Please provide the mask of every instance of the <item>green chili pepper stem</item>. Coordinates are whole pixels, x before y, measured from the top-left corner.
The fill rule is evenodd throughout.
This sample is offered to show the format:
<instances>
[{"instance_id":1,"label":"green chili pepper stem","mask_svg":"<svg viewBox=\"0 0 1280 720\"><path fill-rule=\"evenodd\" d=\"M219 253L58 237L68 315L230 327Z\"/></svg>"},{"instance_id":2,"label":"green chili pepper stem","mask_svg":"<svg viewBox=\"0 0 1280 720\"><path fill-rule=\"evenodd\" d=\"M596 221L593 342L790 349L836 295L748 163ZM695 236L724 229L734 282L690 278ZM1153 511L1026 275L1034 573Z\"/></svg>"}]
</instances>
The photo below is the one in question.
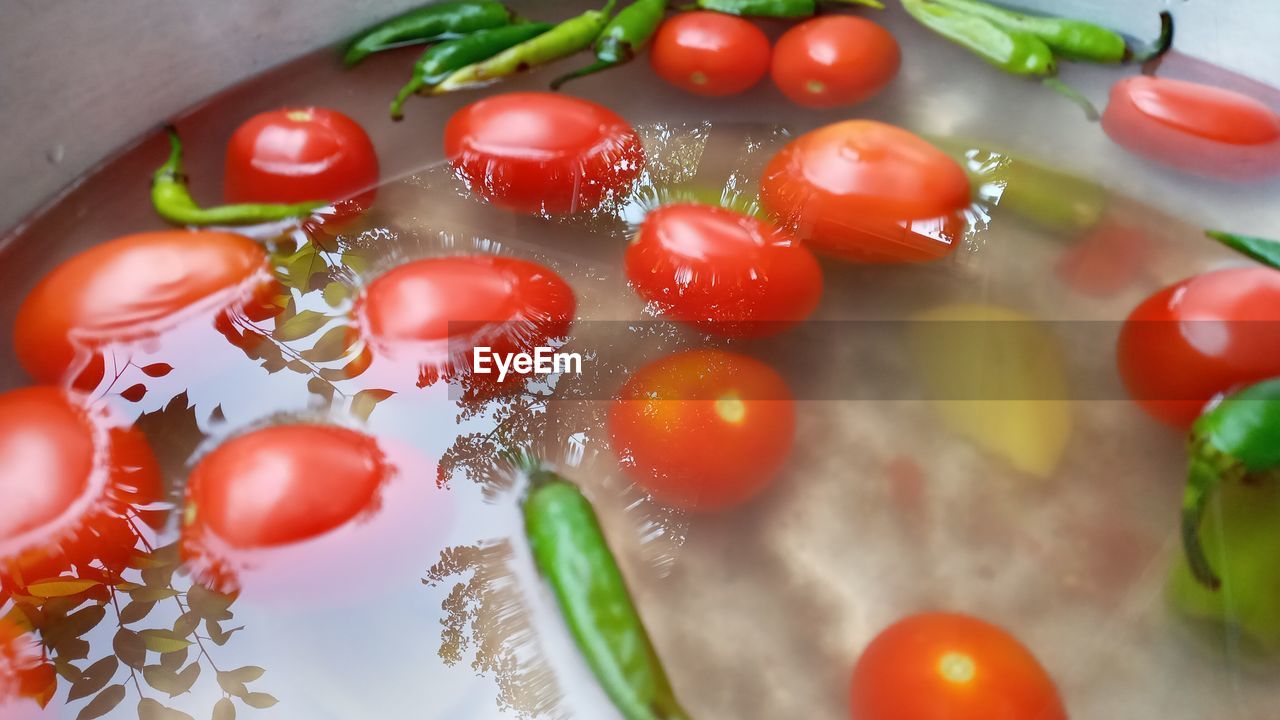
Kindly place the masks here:
<instances>
[{"instance_id":1,"label":"green chili pepper stem","mask_svg":"<svg viewBox=\"0 0 1280 720\"><path fill-rule=\"evenodd\" d=\"M1080 107L1089 121L1096 122L1100 119L1100 114L1094 105L1084 95L1056 77L1046 77L1041 80L1042 84L1061 95Z\"/></svg>"},{"instance_id":2,"label":"green chili pepper stem","mask_svg":"<svg viewBox=\"0 0 1280 720\"><path fill-rule=\"evenodd\" d=\"M183 148L175 128L168 126L166 130L170 143L170 153L166 161L154 172L151 190L152 204L158 215L170 223L191 226L214 225L237 225L256 224L308 216L316 209L328 205L330 201L315 201L291 204L233 204L201 209L190 193L182 161Z\"/></svg>"},{"instance_id":3,"label":"green chili pepper stem","mask_svg":"<svg viewBox=\"0 0 1280 720\"><path fill-rule=\"evenodd\" d=\"M1204 454L1200 447L1192 451L1187 482L1182 502L1181 521L1182 542L1189 568L1196 580L1211 589L1218 589L1222 583L1213 570L1205 554L1200 536L1200 529L1205 508L1211 493L1221 484L1221 473L1215 462Z\"/></svg>"},{"instance_id":4,"label":"green chili pepper stem","mask_svg":"<svg viewBox=\"0 0 1280 720\"><path fill-rule=\"evenodd\" d=\"M1271 240L1259 237L1241 235L1207 229L1206 235L1233 250L1275 269L1280 269L1280 241Z\"/></svg>"},{"instance_id":5,"label":"green chili pepper stem","mask_svg":"<svg viewBox=\"0 0 1280 720\"><path fill-rule=\"evenodd\" d=\"M463 0L455 2L436 3L417 8L389 19L364 31L351 42L344 56L344 63L348 68L356 65L372 54L396 47L458 37L474 31L508 25L512 20L512 13L502 3L489 0Z\"/></svg>"},{"instance_id":6,"label":"green chili pepper stem","mask_svg":"<svg viewBox=\"0 0 1280 720\"><path fill-rule=\"evenodd\" d=\"M550 87L553 90L559 90L561 86L567 82L594 74L623 64L623 61L605 60L598 60L593 63L585 67L557 78L551 82Z\"/></svg>"},{"instance_id":7,"label":"green chili pepper stem","mask_svg":"<svg viewBox=\"0 0 1280 720\"><path fill-rule=\"evenodd\" d=\"M1131 50L1128 51L1129 55L1126 59L1146 63L1160 58L1168 52L1172 47L1175 31L1173 15L1168 11L1162 11L1160 14L1161 30L1155 42L1145 53L1135 53Z\"/></svg>"}]
</instances>

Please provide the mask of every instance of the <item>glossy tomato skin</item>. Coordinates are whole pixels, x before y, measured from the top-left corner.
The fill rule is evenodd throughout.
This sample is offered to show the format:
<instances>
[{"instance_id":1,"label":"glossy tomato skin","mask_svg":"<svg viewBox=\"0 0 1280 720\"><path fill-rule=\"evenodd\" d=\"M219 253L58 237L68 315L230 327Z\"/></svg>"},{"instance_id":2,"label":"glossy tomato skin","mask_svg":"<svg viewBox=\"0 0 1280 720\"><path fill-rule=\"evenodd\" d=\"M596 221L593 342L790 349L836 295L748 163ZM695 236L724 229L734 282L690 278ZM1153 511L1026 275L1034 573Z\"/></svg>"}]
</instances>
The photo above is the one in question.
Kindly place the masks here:
<instances>
[{"instance_id":1,"label":"glossy tomato skin","mask_svg":"<svg viewBox=\"0 0 1280 720\"><path fill-rule=\"evenodd\" d=\"M695 11L680 13L663 22L655 35L650 53L651 64L655 72L666 81L691 93L713 97L722 97L741 93L756 85L769 69L770 44L767 36L751 22L740 17L714 12Z\"/></svg>"},{"instance_id":2,"label":"glossy tomato skin","mask_svg":"<svg viewBox=\"0 0 1280 720\"><path fill-rule=\"evenodd\" d=\"M16 390L0 394L0 496L8 500L0 505L0 587L23 577L27 582L55 576L74 565L96 561L107 567L120 569L137 540L128 515L138 515L138 507L157 501L162 493L159 468L143 437L133 429L116 424L101 411L89 411L82 396L45 386Z\"/></svg>"},{"instance_id":3,"label":"glossy tomato skin","mask_svg":"<svg viewBox=\"0 0 1280 720\"><path fill-rule=\"evenodd\" d=\"M851 719L856 720L1064 720L1068 717L1055 685L1032 653L1002 628L963 614L927 613L906 618L884 630L864 651L854 670L851 692Z\"/></svg>"},{"instance_id":4,"label":"glossy tomato skin","mask_svg":"<svg viewBox=\"0 0 1280 720\"><path fill-rule=\"evenodd\" d=\"M444 149L457 174L470 189L494 204L523 213L563 214L591 210L612 194L627 192L644 167L644 154L638 134L625 120L607 108L586 100L554 93L526 92L496 95L473 103L456 112L445 126Z\"/></svg>"},{"instance_id":5,"label":"glossy tomato skin","mask_svg":"<svg viewBox=\"0 0 1280 720\"><path fill-rule=\"evenodd\" d=\"M642 298L657 307L660 313L695 325L709 332L731 336L767 335L780 332L808 317L818 305L822 290L822 274L812 254L790 233L756 217L722 207L692 203L677 203L657 208L647 214L637 236L626 252L626 272L631 285Z\"/></svg>"},{"instance_id":6,"label":"glossy tomato skin","mask_svg":"<svg viewBox=\"0 0 1280 720\"><path fill-rule=\"evenodd\" d=\"M338 215L354 215L368 208L374 199L379 178L378 158L371 139L358 123L343 113L326 108L302 107L264 112L249 119L234 132L227 148L224 177L226 202L273 203L296 203L317 200L333 201Z\"/></svg>"},{"instance_id":7,"label":"glossy tomato skin","mask_svg":"<svg viewBox=\"0 0 1280 720\"><path fill-rule=\"evenodd\" d=\"M800 136L783 148L767 165L761 183L761 202L817 251L848 260L864 262L920 262L941 258L954 251L961 239L966 224L962 213L970 201L970 186L964 170L946 154L910 132L875 121L853 120L832 124Z\"/></svg>"},{"instance_id":8,"label":"glossy tomato skin","mask_svg":"<svg viewBox=\"0 0 1280 720\"><path fill-rule=\"evenodd\" d=\"M812 19L796 25L781 36L774 47L771 65L771 76L778 88L795 104L812 108L836 108L860 103L878 93L897 75L901 62L901 50L894 36L881 26L866 19L845 15L829 15Z\"/></svg>"},{"instance_id":9,"label":"glossy tomato skin","mask_svg":"<svg viewBox=\"0 0 1280 720\"><path fill-rule=\"evenodd\" d=\"M20 364L39 382L56 383L71 379L84 390L94 387L104 372L100 356L74 379L65 376L80 363L79 353L113 343L133 341L156 334L188 309L211 301L228 308L245 303L271 283L266 252L254 241L241 235L212 231L162 231L125 236L94 247L69 259L46 276L25 299L16 318L14 342Z\"/></svg>"},{"instance_id":10,"label":"glossy tomato skin","mask_svg":"<svg viewBox=\"0 0 1280 720\"><path fill-rule=\"evenodd\" d=\"M1217 395L1280 374L1280 271L1261 267L1246 267L1218 270L1197 275L1158 291L1133 310L1121 329L1117 350L1120 375L1134 400L1153 417L1179 429L1188 428L1207 403Z\"/></svg>"},{"instance_id":11,"label":"glossy tomato skin","mask_svg":"<svg viewBox=\"0 0 1280 720\"><path fill-rule=\"evenodd\" d=\"M1280 174L1280 116L1260 101L1236 92L1190 82L1149 76L1135 76L1116 82L1111 91L1109 104L1102 118L1103 129L1111 139L1132 152L1164 165L1195 174L1222 179L1244 181L1262 179Z\"/></svg>"},{"instance_id":12,"label":"glossy tomato skin","mask_svg":"<svg viewBox=\"0 0 1280 720\"><path fill-rule=\"evenodd\" d=\"M698 511L718 511L746 502L766 488L782 469L791 451L795 432L795 403L784 380L769 366L750 357L716 350L698 350L669 356L641 368L628 379L610 410L609 427L613 450L630 476L663 504Z\"/></svg>"}]
</instances>

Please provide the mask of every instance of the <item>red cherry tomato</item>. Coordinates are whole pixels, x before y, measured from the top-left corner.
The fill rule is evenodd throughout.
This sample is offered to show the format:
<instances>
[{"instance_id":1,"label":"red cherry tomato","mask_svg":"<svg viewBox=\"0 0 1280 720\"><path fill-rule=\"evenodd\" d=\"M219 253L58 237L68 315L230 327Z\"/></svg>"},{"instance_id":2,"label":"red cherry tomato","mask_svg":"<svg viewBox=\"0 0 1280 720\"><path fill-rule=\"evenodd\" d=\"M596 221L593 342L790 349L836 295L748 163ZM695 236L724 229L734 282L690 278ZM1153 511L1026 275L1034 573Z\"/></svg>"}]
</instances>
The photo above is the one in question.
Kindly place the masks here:
<instances>
[{"instance_id":1,"label":"red cherry tomato","mask_svg":"<svg viewBox=\"0 0 1280 720\"><path fill-rule=\"evenodd\" d=\"M630 475L660 501L676 507L706 511L720 510L745 502L763 490L778 474L791 451L795 429L795 405L786 383L770 366L749 357L716 350L699 350L669 356L641 368L628 379L610 412L609 425L613 449Z\"/></svg>"},{"instance_id":2,"label":"red cherry tomato","mask_svg":"<svg viewBox=\"0 0 1280 720\"><path fill-rule=\"evenodd\" d=\"M453 115L446 126L444 139L445 153L468 188L497 205L525 213L563 214L593 209L611 194L626 193L644 166L644 154L638 134L624 119L601 105L561 94L524 92L498 95L469 104Z\"/></svg>"},{"instance_id":3,"label":"red cherry tomato","mask_svg":"<svg viewBox=\"0 0 1280 720\"><path fill-rule=\"evenodd\" d=\"M40 642L34 635L26 633L6 617L0 617L0 716L6 720L34 720L42 715L40 702L49 700L56 687L56 676L52 665L42 662Z\"/></svg>"},{"instance_id":4,"label":"red cherry tomato","mask_svg":"<svg viewBox=\"0 0 1280 720\"><path fill-rule=\"evenodd\" d=\"M893 35L876 23L862 18L845 15L828 15L808 20L790 29L777 40L772 57L771 72L774 83L793 103L812 108L830 108L846 106L864 101L882 90L897 74L901 60L901 51Z\"/></svg>"},{"instance_id":5,"label":"red cherry tomato","mask_svg":"<svg viewBox=\"0 0 1280 720\"><path fill-rule=\"evenodd\" d=\"M663 22L655 35L651 49L651 64L656 73L669 83L695 94L716 97L742 93L757 84L769 69L770 44L767 36L751 22L740 17L714 12L695 11L681 13Z\"/></svg>"},{"instance_id":6,"label":"red cherry tomato","mask_svg":"<svg viewBox=\"0 0 1280 720\"><path fill-rule=\"evenodd\" d=\"M1210 400L1218 394L1280 374L1280 272L1269 268L1252 267L1226 269L1197 275L1163 289L1148 298L1132 312L1121 329L1118 344L1119 372L1131 395L1140 406L1157 419L1178 428L1188 428Z\"/></svg>"},{"instance_id":7,"label":"red cherry tomato","mask_svg":"<svg viewBox=\"0 0 1280 720\"><path fill-rule=\"evenodd\" d=\"M11 577L33 581L56 575L73 565L98 560L112 567L123 561L137 540L126 516L137 507L157 500L160 494L159 467L142 437L135 431L115 426L99 413L90 413L78 398L53 387L34 387L0 394L0 496L7 500L0 504L0 578Z\"/></svg>"},{"instance_id":8,"label":"red cherry tomato","mask_svg":"<svg viewBox=\"0 0 1280 720\"><path fill-rule=\"evenodd\" d=\"M1128 289L1150 266L1150 259L1156 248L1144 229L1112 221L1104 221L1072 246L1064 250L1055 267L1056 275L1075 292L1092 297L1109 297Z\"/></svg>"},{"instance_id":9,"label":"red cherry tomato","mask_svg":"<svg viewBox=\"0 0 1280 720\"><path fill-rule=\"evenodd\" d=\"M1280 116L1258 100L1235 92L1190 82L1147 76L1135 76L1118 81L1111 90L1110 101L1102 119L1102 127L1112 140L1129 150L1159 163L1191 173L1231 180L1254 180L1280 174Z\"/></svg>"},{"instance_id":10,"label":"red cherry tomato","mask_svg":"<svg viewBox=\"0 0 1280 720\"><path fill-rule=\"evenodd\" d=\"M856 720L1064 720L1068 717L1054 683L1032 653L1001 628L963 614L929 613L909 617L887 628L867 647L854 669L851 694L851 717Z\"/></svg>"},{"instance_id":11,"label":"red cherry tomato","mask_svg":"<svg viewBox=\"0 0 1280 720\"><path fill-rule=\"evenodd\" d=\"M35 287L22 304L15 323L15 345L19 361L31 376L40 382L58 383L84 358L77 355L106 345L154 336L189 308L211 302L227 308L242 304L271 284L266 254L257 243L241 235L210 231L163 231L125 236L89 249L58 266ZM92 388L102 376L102 362L99 356L75 379L78 387Z\"/></svg>"},{"instance_id":12,"label":"red cherry tomato","mask_svg":"<svg viewBox=\"0 0 1280 720\"><path fill-rule=\"evenodd\" d=\"M815 258L792 235L763 220L722 207L680 202L648 212L637 238L626 252L626 271L633 289L662 313L719 334L734 336L775 334L806 318L815 309L822 292L822 276Z\"/></svg>"},{"instance_id":13,"label":"red cherry tomato","mask_svg":"<svg viewBox=\"0 0 1280 720\"><path fill-rule=\"evenodd\" d=\"M379 178L378 160L372 141L360 125L342 113L324 108L304 107L265 112L250 118L235 131L228 145L225 164L224 193L226 202L295 203L316 200L334 201L339 215L354 215L365 209L373 202Z\"/></svg>"},{"instance_id":14,"label":"red cherry tomato","mask_svg":"<svg viewBox=\"0 0 1280 720\"><path fill-rule=\"evenodd\" d=\"M846 259L867 262L914 262L936 259L954 251L966 226L961 211L969 204L970 186L964 170L951 158L911 132L874 121L853 120L832 124L798 137L779 152L766 167L761 184L761 201L816 250Z\"/></svg>"}]
</instances>

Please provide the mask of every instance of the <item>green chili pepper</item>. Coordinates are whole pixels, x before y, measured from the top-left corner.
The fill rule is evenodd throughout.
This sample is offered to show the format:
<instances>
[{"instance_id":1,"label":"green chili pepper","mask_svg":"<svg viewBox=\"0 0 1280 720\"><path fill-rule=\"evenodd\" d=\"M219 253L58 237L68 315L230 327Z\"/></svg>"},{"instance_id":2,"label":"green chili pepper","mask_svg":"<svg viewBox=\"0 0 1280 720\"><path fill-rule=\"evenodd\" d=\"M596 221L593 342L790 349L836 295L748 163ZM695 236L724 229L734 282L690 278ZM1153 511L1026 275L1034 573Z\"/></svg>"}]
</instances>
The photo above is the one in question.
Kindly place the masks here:
<instances>
[{"instance_id":1,"label":"green chili pepper","mask_svg":"<svg viewBox=\"0 0 1280 720\"><path fill-rule=\"evenodd\" d=\"M488 59L465 66L451 74L434 87L433 93L440 94L487 83L572 55L589 47L599 35L608 21L616 0L610 0L601 10L592 10L564 21L545 33L509 48Z\"/></svg>"},{"instance_id":2,"label":"green chili pepper","mask_svg":"<svg viewBox=\"0 0 1280 720\"><path fill-rule=\"evenodd\" d=\"M626 63L633 59L638 51L650 41L665 14L666 0L635 0L618 14L607 24L594 43L596 62L582 69L558 78L551 83L551 89L557 89L567 81L585 76Z\"/></svg>"},{"instance_id":3,"label":"green chili pepper","mask_svg":"<svg viewBox=\"0 0 1280 720\"><path fill-rule=\"evenodd\" d=\"M373 53L409 44L419 44L453 37L480 30L503 26L511 22L512 14L502 3L485 0L468 0L460 2L444 2L423 6L394 17L363 32L352 41L344 56L344 64L348 67L354 66Z\"/></svg>"},{"instance_id":4,"label":"green chili pepper","mask_svg":"<svg viewBox=\"0 0 1280 720\"><path fill-rule=\"evenodd\" d=\"M1210 566L1200 540L1200 526L1208 500L1225 480L1243 480L1280 467L1280 377L1252 385L1229 396L1203 414L1193 425L1189 451L1189 471L1182 506L1182 535L1189 568L1196 579L1209 588L1218 588L1221 582Z\"/></svg>"},{"instance_id":5,"label":"green chili pepper","mask_svg":"<svg viewBox=\"0 0 1280 720\"><path fill-rule=\"evenodd\" d=\"M1240 235L1218 231L1209 230L1205 234L1224 245L1253 259L1276 269L1280 269L1280 242L1257 237Z\"/></svg>"},{"instance_id":6,"label":"green chili pepper","mask_svg":"<svg viewBox=\"0 0 1280 720\"><path fill-rule=\"evenodd\" d=\"M693 6L699 9L734 15L777 18L787 18L810 17L817 13L817 0L697 0ZM829 0L833 3L864 6L881 9L885 6L878 0Z\"/></svg>"},{"instance_id":7,"label":"green chili pepper","mask_svg":"<svg viewBox=\"0 0 1280 720\"><path fill-rule=\"evenodd\" d=\"M1003 28L1031 33L1043 40L1056 54L1069 59L1103 63L1118 63L1128 58L1130 54L1124 37L1106 28L1081 20L1031 15L1013 11L978 0L934 0L938 4L988 20Z\"/></svg>"},{"instance_id":8,"label":"green chili pepper","mask_svg":"<svg viewBox=\"0 0 1280 720\"><path fill-rule=\"evenodd\" d=\"M166 221L179 225L239 225L263 223L310 215L313 210L328 205L330 201L316 201L292 204L234 204L202 209L191 196L183 166L181 142L174 128L168 127L167 131L171 148L169 157L153 175L151 198L155 211Z\"/></svg>"},{"instance_id":9,"label":"green chili pepper","mask_svg":"<svg viewBox=\"0 0 1280 720\"><path fill-rule=\"evenodd\" d=\"M530 489L523 505L526 531L536 565L549 582L576 643L609 697L626 720L688 720L688 716L678 703L655 650L631 598L623 576L605 540L593 508L575 485L532 460L522 460L530 477Z\"/></svg>"},{"instance_id":10,"label":"green chili pepper","mask_svg":"<svg viewBox=\"0 0 1280 720\"><path fill-rule=\"evenodd\" d=\"M391 118L399 121L403 116L403 104L412 95L442 80L453 72L474 63L488 59L508 48L536 37L552 29L553 25L546 23L523 23L479 31L436 45L425 51L416 64L413 77L398 93L390 107Z\"/></svg>"}]
</instances>

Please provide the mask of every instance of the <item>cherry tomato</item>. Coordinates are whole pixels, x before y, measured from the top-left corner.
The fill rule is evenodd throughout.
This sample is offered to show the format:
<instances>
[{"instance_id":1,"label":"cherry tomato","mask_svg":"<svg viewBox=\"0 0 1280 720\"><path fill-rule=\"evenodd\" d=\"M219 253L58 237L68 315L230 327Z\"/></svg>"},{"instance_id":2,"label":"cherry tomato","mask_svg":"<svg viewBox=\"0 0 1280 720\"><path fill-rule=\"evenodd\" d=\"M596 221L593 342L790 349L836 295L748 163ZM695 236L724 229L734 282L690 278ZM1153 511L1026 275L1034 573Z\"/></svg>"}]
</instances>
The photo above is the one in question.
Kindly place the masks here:
<instances>
[{"instance_id":1,"label":"cherry tomato","mask_svg":"<svg viewBox=\"0 0 1280 720\"><path fill-rule=\"evenodd\" d=\"M1124 323L1118 341L1118 360L1120 375L1134 400L1152 416L1177 428L1188 428L1213 396L1280 374L1280 272L1269 268L1245 267L1220 270L1197 275L1158 291L1135 308Z\"/></svg>"},{"instance_id":2,"label":"cherry tomato","mask_svg":"<svg viewBox=\"0 0 1280 720\"><path fill-rule=\"evenodd\" d=\"M15 324L15 345L19 361L31 376L40 382L59 383L86 359L81 354L111 344L138 340L156 335L189 308L211 302L230 309L263 292L270 283L266 252L255 242L241 235L210 231L163 231L125 236L87 250L58 266L33 289L21 306ZM77 387L91 389L103 375L102 358L96 355L76 378Z\"/></svg>"},{"instance_id":3,"label":"cherry tomato","mask_svg":"<svg viewBox=\"0 0 1280 720\"><path fill-rule=\"evenodd\" d=\"M852 120L832 124L800 136L781 150L769 163L762 178L761 197L763 204L816 250L849 260L869 262L915 262L936 259L954 251L966 225L961 211L969 205L970 189L965 171L951 158L911 132L874 121Z\"/></svg>"},{"instance_id":4,"label":"cherry tomato","mask_svg":"<svg viewBox=\"0 0 1280 720\"><path fill-rule=\"evenodd\" d=\"M830 108L846 106L864 101L882 90L897 74L901 61L900 47L891 33L872 21L848 15L829 15L808 20L790 29L777 40L772 57L771 72L774 83L793 103L812 108Z\"/></svg>"},{"instance_id":5,"label":"cherry tomato","mask_svg":"<svg viewBox=\"0 0 1280 720\"><path fill-rule=\"evenodd\" d=\"M909 617L885 629L866 649L854 669L851 694L851 717L855 720L1058 720L1068 718L1054 683L1032 653L1001 628L969 616L945 613L928 613Z\"/></svg>"},{"instance_id":6,"label":"cherry tomato","mask_svg":"<svg viewBox=\"0 0 1280 720\"><path fill-rule=\"evenodd\" d=\"M265 112L250 118L233 133L227 149L224 178L226 202L295 203L316 200L333 200L338 216L355 215L367 208L374 200L379 179L379 164L372 141L360 125L344 114L326 108L304 107Z\"/></svg>"},{"instance_id":7,"label":"cherry tomato","mask_svg":"<svg viewBox=\"0 0 1280 720\"><path fill-rule=\"evenodd\" d=\"M567 335L576 305L572 289L555 272L539 264L510 257L475 255L423 259L401 265L371 282L357 301L355 312L359 329L379 354L413 362L423 374L423 384L454 375L470 367L474 346L487 346L495 353L529 352Z\"/></svg>"},{"instance_id":8,"label":"cherry tomato","mask_svg":"<svg viewBox=\"0 0 1280 720\"><path fill-rule=\"evenodd\" d=\"M776 477L790 453L795 433L795 405L785 381L770 366L746 356L715 350L698 350L669 356L641 368L630 377L610 411L609 426L613 449L628 473L662 503L691 510L714 511L740 504L757 495Z\"/></svg>"},{"instance_id":9,"label":"cherry tomato","mask_svg":"<svg viewBox=\"0 0 1280 720\"><path fill-rule=\"evenodd\" d=\"M140 433L114 425L100 413L88 411L80 398L51 387L33 387L0 394L0 496L7 500L0 504L0 586L6 576L34 581L57 575L74 564L98 560L109 565L119 564L137 540L126 515L160 497L160 474L155 460Z\"/></svg>"},{"instance_id":10,"label":"cherry tomato","mask_svg":"<svg viewBox=\"0 0 1280 720\"><path fill-rule=\"evenodd\" d=\"M1111 90L1110 101L1102 119L1103 129L1112 140L1129 150L1159 163L1191 173L1231 180L1254 180L1280 174L1280 117L1262 102L1236 92L1190 82L1147 76L1135 76L1118 81Z\"/></svg>"},{"instance_id":11,"label":"cherry tomato","mask_svg":"<svg viewBox=\"0 0 1280 720\"><path fill-rule=\"evenodd\" d=\"M763 220L722 207L692 203L679 203L660 207L647 214L638 235L626 253L626 271L633 289L662 313L712 332L733 336L771 334L781 331L811 315L822 293L822 276L815 258L792 235Z\"/></svg>"},{"instance_id":12,"label":"cherry tomato","mask_svg":"<svg viewBox=\"0 0 1280 720\"><path fill-rule=\"evenodd\" d=\"M694 94L716 97L738 94L756 85L769 69L770 44L767 36L751 22L740 17L715 12L695 11L680 13L662 23L653 40L650 57L653 70L667 82Z\"/></svg>"},{"instance_id":13,"label":"cherry tomato","mask_svg":"<svg viewBox=\"0 0 1280 720\"><path fill-rule=\"evenodd\" d=\"M40 701L48 701L56 687L56 676L52 665L42 662L39 640L4 617L0 617L0 716L8 720L33 720L41 716Z\"/></svg>"},{"instance_id":14,"label":"cherry tomato","mask_svg":"<svg viewBox=\"0 0 1280 720\"><path fill-rule=\"evenodd\" d=\"M560 214L591 210L612 194L626 193L644 166L644 154L638 134L622 117L596 103L560 94L523 92L497 95L470 104L453 115L446 126L444 139L445 153L468 188L495 204L520 212Z\"/></svg>"},{"instance_id":15,"label":"cherry tomato","mask_svg":"<svg viewBox=\"0 0 1280 720\"><path fill-rule=\"evenodd\" d=\"M1098 297L1109 297L1128 289L1150 266L1150 259L1156 249L1152 240L1142 228L1112 221L1105 221L1064 251L1055 267L1056 275L1074 291L1083 295Z\"/></svg>"}]
</instances>

